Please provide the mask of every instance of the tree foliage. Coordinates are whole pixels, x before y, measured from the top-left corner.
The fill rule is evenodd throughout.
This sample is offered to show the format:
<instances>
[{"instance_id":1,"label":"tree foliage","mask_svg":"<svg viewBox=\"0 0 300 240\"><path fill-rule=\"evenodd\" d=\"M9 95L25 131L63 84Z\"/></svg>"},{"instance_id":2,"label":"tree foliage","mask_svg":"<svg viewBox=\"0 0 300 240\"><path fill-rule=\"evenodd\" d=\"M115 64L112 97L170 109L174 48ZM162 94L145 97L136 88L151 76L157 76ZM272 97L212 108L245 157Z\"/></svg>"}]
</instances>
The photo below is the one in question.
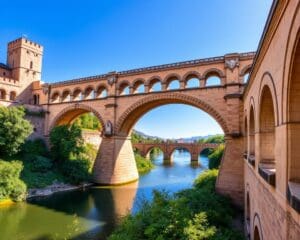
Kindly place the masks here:
<instances>
[{"instance_id":1,"label":"tree foliage","mask_svg":"<svg viewBox=\"0 0 300 240\"><path fill-rule=\"evenodd\" d=\"M70 159L72 155L75 156L82 152L84 142L82 136L82 131L80 127L74 124L74 125L67 126L69 125L62 125L54 127L51 131L50 134L51 154L54 161L58 162L62 162Z\"/></svg>"},{"instance_id":2,"label":"tree foliage","mask_svg":"<svg viewBox=\"0 0 300 240\"><path fill-rule=\"evenodd\" d=\"M11 162L0 160L0 200L4 199L9 198L15 201L20 201L25 199L26 195L26 186L22 180L20 180L20 174L23 168L22 162L14 161Z\"/></svg>"},{"instance_id":3,"label":"tree foliage","mask_svg":"<svg viewBox=\"0 0 300 240\"><path fill-rule=\"evenodd\" d=\"M219 168L223 154L225 147L225 145L224 144L220 144L217 148L212 151L208 156L209 162L209 168L211 169L215 169Z\"/></svg>"},{"instance_id":4,"label":"tree foliage","mask_svg":"<svg viewBox=\"0 0 300 240\"><path fill-rule=\"evenodd\" d=\"M85 113L76 118L73 124L76 125L82 129L86 129L95 130L101 131L102 129L101 123L100 122L96 116L92 113Z\"/></svg>"},{"instance_id":5,"label":"tree foliage","mask_svg":"<svg viewBox=\"0 0 300 240\"><path fill-rule=\"evenodd\" d=\"M200 138L199 143L225 143L224 135L222 134L215 134L217 135L210 136L206 138L201 139Z\"/></svg>"},{"instance_id":6,"label":"tree foliage","mask_svg":"<svg viewBox=\"0 0 300 240\"><path fill-rule=\"evenodd\" d=\"M33 128L30 122L24 119L25 113L25 109L22 107L9 107L11 108L4 107L0 107L0 156L12 156L18 153L22 144L24 143L26 139L32 132Z\"/></svg>"}]
</instances>

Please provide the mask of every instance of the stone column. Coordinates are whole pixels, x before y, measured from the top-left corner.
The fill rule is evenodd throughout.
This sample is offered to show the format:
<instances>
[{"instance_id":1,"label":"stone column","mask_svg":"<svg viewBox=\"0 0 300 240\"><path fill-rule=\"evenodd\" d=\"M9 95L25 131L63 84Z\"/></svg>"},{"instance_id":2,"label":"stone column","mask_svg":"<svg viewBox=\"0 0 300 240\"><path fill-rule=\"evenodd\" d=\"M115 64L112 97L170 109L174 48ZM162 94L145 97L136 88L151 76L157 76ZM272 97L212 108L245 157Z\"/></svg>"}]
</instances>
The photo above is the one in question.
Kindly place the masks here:
<instances>
[{"instance_id":1,"label":"stone column","mask_svg":"<svg viewBox=\"0 0 300 240\"><path fill-rule=\"evenodd\" d=\"M216 190L220 193L229 196L237 206L243 207L244 191L244 172L243 163L244 165L243 156L243 137L236 137L234 138L230 136L226 136L225 139L226 143L224 153L221 161L221 165L219 171L219 173L216 184Z\"/></svg>"},{"instance_id":2,"label":"stone column","mask_svg":"<svg viewBox=\"0 0 300 240\"><path fill-rule=\"evenodd\" d=\"M198 162L198 153L194 152L192 153L191 154L191 162L195 162L193 163Z\"/></svg>"},{"instance_id":3,"label":"stone column","mask_svg":"<svg viewBox=\"0 0 300 240\"><path fill-rule=\"evenodd\" d=\"M160 90L164 91L167 91L167 83L161 83L161 87L162 89Z\"/></svg>"},{"instance_id":4,"label":"stone column","mask_svg":"<svg viewBox=\"0 0 300 240\"><path fill-rule=\"evenodd\" d=\"M181 80L180 83L180 89L185 89L186 84L185 81Z\"/></svg>"},{"instance_id":5,"label":"stone column","mask_svg":"<svg viewBox=\"0 0 300 240\"><path fill-rule=\"evenodd\" d=\"M147 93L149 92L149 85L145 84L144 87L144 92Z\"/></svg>"},{"instance_id":6,"label":"stone column","mask_svg":"<svg viewBox=\"0 0 300 240\"><path fill-rule=\"evenodd\" d=\"M111 136L113 137L103 137L96 160L94 166L93 170L93 174L94 182L99 184L110 185L114 185L123 184L134 181L135 181L139 178L131 142L131 138L127 137Z\"/></svg>"},{"instance_id":7,"label":"stone column","mask_svg":"<svg viewBox=\"0 0 300 240\"><path fill-rule=\"evenodd\" d=\"M204 88L206 83L205 84L206 80L203 78L201 79L200 80L200 87L203 88Z\"/></svg>"}]
</instances>

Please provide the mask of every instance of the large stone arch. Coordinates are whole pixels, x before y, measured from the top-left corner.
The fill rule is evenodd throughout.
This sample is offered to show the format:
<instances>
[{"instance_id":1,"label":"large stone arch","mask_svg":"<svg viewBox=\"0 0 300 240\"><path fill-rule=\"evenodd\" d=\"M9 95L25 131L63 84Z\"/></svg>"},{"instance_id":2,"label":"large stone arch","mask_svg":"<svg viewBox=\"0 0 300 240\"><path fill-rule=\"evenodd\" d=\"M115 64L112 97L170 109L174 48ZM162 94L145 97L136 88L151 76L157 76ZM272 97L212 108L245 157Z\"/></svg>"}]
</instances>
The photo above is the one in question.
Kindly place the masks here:
<instances>
[{"instance_id":1,"label":"large stone arch","mask_svg":"<svg viewBox=\"0 0 300 240\"><path fill-rule=\"evenodd\" d=\"M219 124L223 130L225 134L229 134L229 130L226 122L224 118L211 106L207 103L200 99L182 94L178 93L165 93L162 95L155 95L147 97L130 106L119 118L115 127L115 132L123 136L127 136L130 132L135 123L137 122L140 117L152 109L156 107L168 104L177 103L181 103L194 106L206 112L214 118Z\"/></svg>"},{"instance_id":2,"label":"large stone arch","mask_svg":"<svg viewBox=\"0 0 300 240\"><path fill-rule=\"evenodd\" d=\"M83 104L72 104L65 108L56 115L53 119L49 125L48 133L51 129L57 125L65 124L69 124L73 119L82 114L87 112L91 112L98 118L103 128L104 126L104 121L100 114L93 108L87 105Z\"/></svg>"}]
</instances>

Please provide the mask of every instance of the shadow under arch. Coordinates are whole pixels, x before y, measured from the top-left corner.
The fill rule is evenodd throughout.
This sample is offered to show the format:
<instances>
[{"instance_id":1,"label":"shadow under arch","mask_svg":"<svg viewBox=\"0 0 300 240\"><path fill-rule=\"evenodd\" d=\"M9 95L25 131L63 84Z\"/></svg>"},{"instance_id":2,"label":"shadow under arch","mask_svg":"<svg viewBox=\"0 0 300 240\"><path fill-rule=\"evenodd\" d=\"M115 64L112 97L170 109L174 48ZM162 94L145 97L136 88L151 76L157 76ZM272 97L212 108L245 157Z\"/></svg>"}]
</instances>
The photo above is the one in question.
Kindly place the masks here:
<instances>
[{"instance_id":1,"label":"shadow under arch","mask_svg":"<svg viewBox=\"0 0 300 240\"><path fill-rule=\"evenodd\" d=\"M140 101L130 106L121 116L117 122L115 129L117 133L121 136L128 136L136 122L146 113L151 110L157 107L168 104L177 104L179 103L193 106L207 113L214 118L221 127L225 135L229 133L226 121L224 119L214 108L207 103L200 99L182 94L176 93L167 93L163 95L157 95L146 97Z\"/></svg>"}]
</instances>

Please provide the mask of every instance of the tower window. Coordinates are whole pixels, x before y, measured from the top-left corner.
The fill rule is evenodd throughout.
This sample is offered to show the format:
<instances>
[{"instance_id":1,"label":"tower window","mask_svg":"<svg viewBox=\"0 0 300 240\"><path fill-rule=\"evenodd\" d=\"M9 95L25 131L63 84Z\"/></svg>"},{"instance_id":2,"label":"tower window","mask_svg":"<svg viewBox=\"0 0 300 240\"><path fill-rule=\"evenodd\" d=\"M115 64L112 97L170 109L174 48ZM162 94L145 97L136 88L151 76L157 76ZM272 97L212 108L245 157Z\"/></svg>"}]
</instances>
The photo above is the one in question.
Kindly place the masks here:
<instances>
[{"instance_id":1,"label":"tower window","mask_svg":"<svg viewBox=\"0 0 300 240\"><path fill-rule=\"evenodd\" d=\"M33 67L33 63L34 62L30 61L30 69L34 68Z\"/></svg>"},{"instance_id":2,"label":"tower window","mask_svg":"<svg viewBox=\"0 0 300 240\"><path fill-rule=\"evenodd\" d=\"M7 73L3 72L3 76L7 75L5 74Z\"/></svg>"}]
</instances>

